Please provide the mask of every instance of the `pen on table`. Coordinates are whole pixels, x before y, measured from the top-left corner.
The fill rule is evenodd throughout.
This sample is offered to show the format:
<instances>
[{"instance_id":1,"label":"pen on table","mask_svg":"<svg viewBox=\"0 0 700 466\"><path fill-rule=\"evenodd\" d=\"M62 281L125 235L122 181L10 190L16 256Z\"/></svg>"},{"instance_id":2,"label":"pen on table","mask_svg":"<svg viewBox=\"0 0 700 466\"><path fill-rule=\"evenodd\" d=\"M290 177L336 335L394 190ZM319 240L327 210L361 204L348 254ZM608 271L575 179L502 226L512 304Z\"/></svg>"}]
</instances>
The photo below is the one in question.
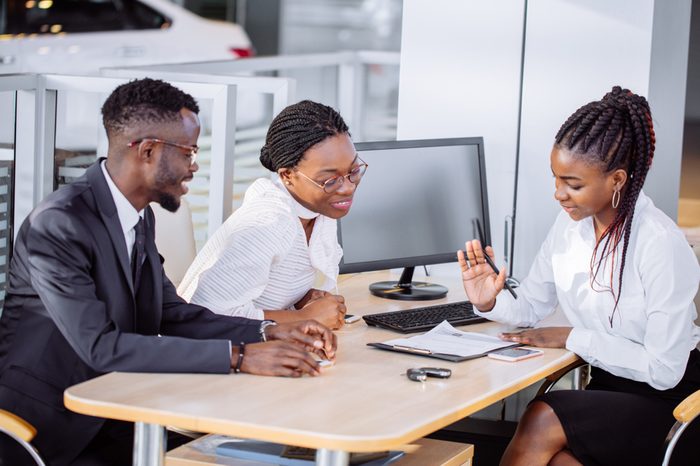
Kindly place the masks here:
<instances>
[{"instance_id":1,"label":"pen on table","mask_svg":"<svg viewBox=\"0 0 700 466\"><path fill-rule=\"evenodd\" d=\"M499 273L498 269L490 257L484 249L483 253L485 260L495 273ZM506 289L510 292L514 299L517 299L518 297L513 288L509 285L507 281L504 284ZM467 257L466 250L465 252L464 250L464 254L465 260Z\"/></svg>"},{"instance_id":2,"label":"pen on table","mask_svg":"<svg viewBox=\"0 0 700 466\"><path fill-rule=\"evenodd\" d=\"M399 345L393 345L392 344L393 348L409 352L421 354L432 354L432 351L427 349L413 347L409 346Z\"/></svg>"}]
</instances>

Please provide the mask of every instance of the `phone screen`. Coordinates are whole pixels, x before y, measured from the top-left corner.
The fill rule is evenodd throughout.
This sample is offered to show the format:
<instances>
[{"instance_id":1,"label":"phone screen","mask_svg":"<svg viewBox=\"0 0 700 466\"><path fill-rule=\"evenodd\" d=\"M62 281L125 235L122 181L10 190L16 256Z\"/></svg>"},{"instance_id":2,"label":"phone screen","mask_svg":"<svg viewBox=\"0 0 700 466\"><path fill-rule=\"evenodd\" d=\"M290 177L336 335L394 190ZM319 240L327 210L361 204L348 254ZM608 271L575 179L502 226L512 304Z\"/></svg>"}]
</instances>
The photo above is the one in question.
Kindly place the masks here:
<instances>
[{"instance_id":1,"label":"phone screen","mask_svg":"<svg viewBox=\"0 0 700 466\"><path fill-rule=\"evenodd\" d=\"M495 353L501 355L509 357L520 357L533 354L537 354L541 352L541 351L523 348L506 348L501 350L495 351Z\"/></svg>"},{"instance_id":2,"label":"phone screen","mask_svg":"<svg viewBox=\"0 0 700 466\"><path fill-rule=\"evenodd\" d=\"M488 357L501 360L514 362L533 357L542 355L544 351L536 349L532 349L517 347L512 348L506 348L496 351L487 354Z\"/></svg>"}]
</instances>

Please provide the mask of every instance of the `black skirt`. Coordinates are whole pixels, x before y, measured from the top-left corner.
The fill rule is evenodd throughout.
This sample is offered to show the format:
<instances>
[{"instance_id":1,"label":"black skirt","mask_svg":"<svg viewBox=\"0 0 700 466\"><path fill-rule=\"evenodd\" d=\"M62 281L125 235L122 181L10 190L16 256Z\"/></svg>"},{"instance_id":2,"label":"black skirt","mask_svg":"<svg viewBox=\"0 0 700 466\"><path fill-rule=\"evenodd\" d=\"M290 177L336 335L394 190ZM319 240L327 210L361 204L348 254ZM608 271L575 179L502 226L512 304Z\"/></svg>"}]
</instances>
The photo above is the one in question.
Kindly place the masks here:
<instances>
[{"instance_id":1,"label":"black skirt","mask_svg":"<svg viewBox=\"0 0 700 466\"><path fill-rule=\"evenodd\" d=\"M555 391L538 397L533 400L546 402L556 413L565 431L568 447L576 458L586 466L641 465L659 466L663 458L663 445L665 437L675 421L672 412L679 402L700 388L700 351L692 350L683 380L671 390L656 390L647 384L615 376L601 369L593 367L591 371L591 382L584 391L570 390ZM684 433L674 451L671 464L675 466L700 466L700 420L696 420Z\"/></svg>"}]
</instances>

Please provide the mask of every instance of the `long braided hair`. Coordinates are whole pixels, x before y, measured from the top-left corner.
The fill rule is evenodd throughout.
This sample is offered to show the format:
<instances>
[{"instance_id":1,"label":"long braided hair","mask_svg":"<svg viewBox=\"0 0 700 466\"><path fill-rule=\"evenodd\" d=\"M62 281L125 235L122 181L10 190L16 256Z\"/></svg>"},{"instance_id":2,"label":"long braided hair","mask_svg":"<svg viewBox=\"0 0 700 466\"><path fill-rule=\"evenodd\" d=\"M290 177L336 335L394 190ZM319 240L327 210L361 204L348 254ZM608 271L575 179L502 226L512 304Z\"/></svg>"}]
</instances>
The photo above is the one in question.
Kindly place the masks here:
<instances>
[{"instance_id":1,"label":"long braided hair","mask_svg":"<svg viewBox=\"0 0 700 466\"><path fill-rule=\"evenodd\" d=\"M597 241L591 259L591 286L600 285L596 278L603 264L611 257L610 280L610 289L615 299L615 305L609 319L611 327L621 294L622 280L636 202L652 162L655 146L655 136L650 109L645 98L619 86L615 86L602 100L591 102L581 107L562 125L555 138L555 147L567 149L573 154L598 164L605 174L617 169L623 169L627 172L629 180L620 200L614 219ZM617 293L614 290L613 275L615 268L615 251L621 240L623 243L620 262Z\"/></svg>"},{"instance_id":2,"label":"long braided hair","mask_svg":"<svg viewBox=\"0 0 700 466\"><path fill-rule=\"evenodd\" d=\"M265 144L261 149L260 160L264 167L275 172L281 168L291 168L297 165L309 148L336 134L349 134L348 127L338 112L329 106L308 100L305 100L284 108L273 120L267 132Z\"/></svg>"}]
</instances>

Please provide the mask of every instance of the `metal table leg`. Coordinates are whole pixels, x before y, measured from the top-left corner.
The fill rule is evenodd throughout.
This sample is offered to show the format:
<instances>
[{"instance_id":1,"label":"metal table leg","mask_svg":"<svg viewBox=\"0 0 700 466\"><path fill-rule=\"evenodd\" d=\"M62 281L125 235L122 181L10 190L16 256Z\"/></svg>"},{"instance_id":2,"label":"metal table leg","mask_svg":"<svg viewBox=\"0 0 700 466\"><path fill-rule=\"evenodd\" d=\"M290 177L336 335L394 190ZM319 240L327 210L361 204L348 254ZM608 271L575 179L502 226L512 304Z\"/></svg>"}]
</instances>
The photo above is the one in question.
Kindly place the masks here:
<instances>
[{"instance_id":1,"label":"metal table leg","mask_svg":"<svg viewBox=\"0 0 700 466\"><path fill-rule=\"evenodd\" d=\"M166 444L165 430L163 426L156 424L152 424L140 422L135 422L133 461L133 466L163 466Z\"/></svg>"},{"instance_id":2,"label":"metal table leg","mask_svg":"<svg viewBox=\"0 0 700 466\"><path fill-rule=\"evenodd\" d=\"M349 453L345 451L337 450L322 449L318 449L316 453L316 466L349 466Z\"/></svg>"}]
</instances>

